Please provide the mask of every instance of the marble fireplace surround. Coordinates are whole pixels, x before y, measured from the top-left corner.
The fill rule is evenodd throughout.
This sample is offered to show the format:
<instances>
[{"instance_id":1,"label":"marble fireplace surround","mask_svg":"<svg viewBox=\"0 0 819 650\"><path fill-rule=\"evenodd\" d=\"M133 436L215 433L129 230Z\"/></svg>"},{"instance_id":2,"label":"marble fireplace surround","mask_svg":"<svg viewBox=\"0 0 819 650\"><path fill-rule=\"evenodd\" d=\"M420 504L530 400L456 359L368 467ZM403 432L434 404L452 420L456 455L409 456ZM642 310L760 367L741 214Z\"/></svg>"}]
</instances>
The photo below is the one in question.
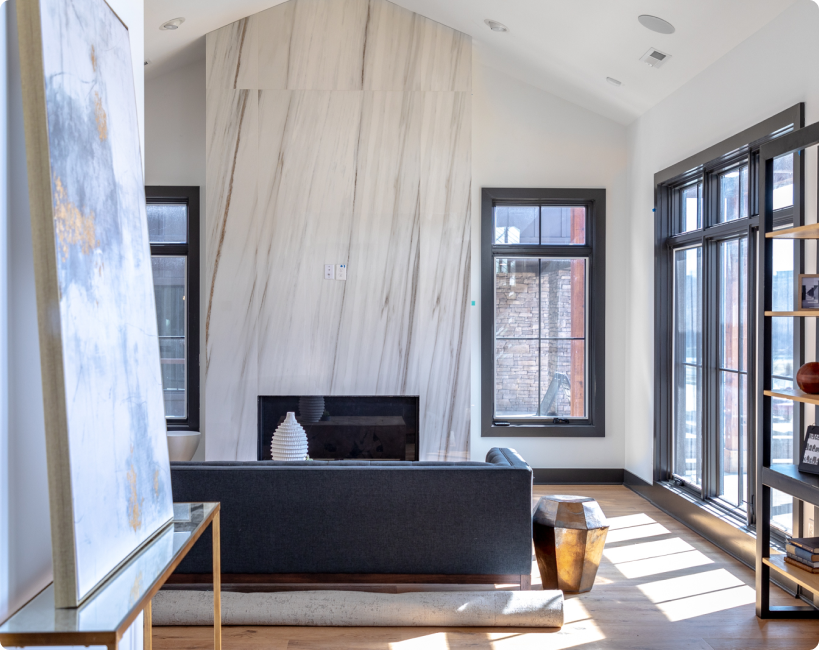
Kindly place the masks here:
<instances>
[{"instance_id":1,"label":"marble fireplace surround","mask_svg":"<svg viewBox=\"0 0 819 650\"><path fill-rule=\"evenodd\" d=\"M214 31L207 36L207 167L205 353L206 456L208 460L255 460L257 448L257 395L420 395L420 460L463 460L468 458L470 379L468 306L470 298L471 38L384 0L292 0ZM323 264L347 264L347 281L323 280Z\"/></svg>"}]
</instances>

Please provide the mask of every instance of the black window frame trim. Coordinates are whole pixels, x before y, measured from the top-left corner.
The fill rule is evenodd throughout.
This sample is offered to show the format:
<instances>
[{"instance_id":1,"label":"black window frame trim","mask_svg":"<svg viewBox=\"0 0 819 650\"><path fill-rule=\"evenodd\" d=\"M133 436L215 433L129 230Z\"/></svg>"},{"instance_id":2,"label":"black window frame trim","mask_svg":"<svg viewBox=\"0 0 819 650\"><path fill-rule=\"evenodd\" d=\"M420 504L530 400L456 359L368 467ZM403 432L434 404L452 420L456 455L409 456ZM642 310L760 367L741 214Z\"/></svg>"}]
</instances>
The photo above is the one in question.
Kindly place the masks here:
<instances>
[{"instance_id":1,"label":"black window frame trim","mask_svg":"<svg viewBox=\"0 0 819 650\"><path fill-rule=\"evenodd\" d=\"M755 341L756 307L752 305L756 292L757 273L753 272L748 288L750 344L748 362L748 486L751 491L748 510L743 517L727 503L704 493L704 488L682 485L673 475L673 355L670 348L673 337L672 307L673 269L673 250L702 242L704 254L721 241L735 237L745 229L749 237L748 259L756 266L756 234L759 225L758 168L760 147L804 126L804 103L799 103L681 162L655 174L654 179L655 214L654 335L654 483L662 485L672 481L703 503L713 504L751 528L755 526L755 455L758 426L756 419L756 400L759 383ZM749 166L749 218L725 222L707 222L706 202L713 199L714 182L718 174L743 164L744 159ZM703 181L703 207L702 228L674 235L674 193L697 179ZM802 225L804 210L804 155L794 163L794 206L780 210L774 215L775 225ZM794 356L801 360L804 347L804 327L798 327L794 333ZM794 403L794 431L800 431L803 417L803 405ZM802 246L794 246L794 274L803 268ZM794 507L794 535L798 535L801 521L801 508ZM714 469L703 456L704 471L710 472ZM710 486L715 484L713 476L703 482ZM706 312L717 305L705 304ZM704 419L716 416L706 413Z\"/></svg>"},{"instance_id":2,"label":"black window frame trim","mask_svg":"<svg viewBox=\"0 0 819 650\"><path fill-rule=\"evenodd\" d=\"M480 421L481 437L605 437L605 350L606 190L581 188L482 188L481 241L481 407ZM571 420L567 424L531 423L496 425L494 415L494 256L500 253L515 256L564 257L588 257L587 291L588 299L587 342L587 419L582 423ZM586 244L544 245L533 246L519 245L494 245L493 207L503 203L514 204L585 206L587 210L586 227Z\"/></svg>"},{"instance_id":3,"label":"black window frame trim","mask_svg":"<svg viewBox=\"0 0 819 650\"><path fill-rule=\"evenodd\" d=\"M200 239L200 188L196 186L145 186L146 204L186 204L188 208L187 244L150 244L151 255L185 255L187 259L187 333L187 418L166 418L167 431L200 431Z\"/></svg>"}]
</instances>

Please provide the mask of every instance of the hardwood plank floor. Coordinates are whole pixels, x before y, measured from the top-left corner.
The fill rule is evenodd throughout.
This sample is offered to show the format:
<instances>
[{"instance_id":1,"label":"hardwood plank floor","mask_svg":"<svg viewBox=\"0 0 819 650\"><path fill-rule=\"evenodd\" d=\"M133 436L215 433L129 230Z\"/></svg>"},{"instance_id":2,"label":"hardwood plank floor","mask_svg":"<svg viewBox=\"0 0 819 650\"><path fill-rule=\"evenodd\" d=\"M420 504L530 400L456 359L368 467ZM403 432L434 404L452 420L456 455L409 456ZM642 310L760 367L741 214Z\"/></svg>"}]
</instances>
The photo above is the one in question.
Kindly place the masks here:
<instances>
[{"instance_id":1,"label":"hardwood plank floor","mask_svg":"<svg viewBox=\"0 0 819 650\"><path fill-rule=\"evenodd\" d=\"M595 497L610 520L611 527L595 587L590 593L565 597L565 626L560 630L505 628L374 628L223 627L223 647L229 650L312 650L347 649L374 650L529 650L596 649L631 650L811 650L819 648L819 621L759 621L755 616L754 572L622 486L535 486L533 498L556 493L580 494ZM154 650L212 648L212 628L196 627L154 628ZM800 604L786 593L774 587L771 593L772 604ZM533 590L542 587L535 562L533 563ZM413 587L401 586L397 590L406 591Z\"/></svg>"}]
</instances>

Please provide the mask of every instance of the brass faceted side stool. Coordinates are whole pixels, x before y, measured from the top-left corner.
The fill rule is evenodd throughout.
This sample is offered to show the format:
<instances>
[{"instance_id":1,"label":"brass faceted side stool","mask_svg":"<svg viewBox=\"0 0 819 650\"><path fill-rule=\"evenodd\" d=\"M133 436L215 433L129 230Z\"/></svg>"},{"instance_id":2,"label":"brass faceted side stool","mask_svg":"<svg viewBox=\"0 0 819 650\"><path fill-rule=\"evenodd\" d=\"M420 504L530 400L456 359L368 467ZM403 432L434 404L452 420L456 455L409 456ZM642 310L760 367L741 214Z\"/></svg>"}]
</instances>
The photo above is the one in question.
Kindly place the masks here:
<instances>
[{"instance_id":1,"label":"brass faceted side stool","mask_svg":"<svg viewBox=\"0 0 819 650\"><path fill-rule=\"evenodd\" d=\"M544 589L559 589L565 592L576 593L589 592L592 588L601 559L609 526L605 516L596 501L589 497L562 495L551 495L540 498L533 515L533 536L537 561Z\"/></svg>"}]
</instances>

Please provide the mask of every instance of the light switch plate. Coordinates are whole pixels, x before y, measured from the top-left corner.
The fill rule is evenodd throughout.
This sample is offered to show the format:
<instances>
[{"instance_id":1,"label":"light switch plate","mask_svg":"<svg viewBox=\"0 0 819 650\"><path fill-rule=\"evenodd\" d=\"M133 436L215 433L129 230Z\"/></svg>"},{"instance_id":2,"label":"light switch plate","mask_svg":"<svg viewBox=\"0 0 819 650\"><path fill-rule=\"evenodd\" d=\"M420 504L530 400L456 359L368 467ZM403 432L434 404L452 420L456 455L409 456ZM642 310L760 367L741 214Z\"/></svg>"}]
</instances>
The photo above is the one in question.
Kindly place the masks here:
<instances>
[{"instance_id":1,"label":"light switch plate","mask_svg":"<svg viewBox=\"0 0 819 650\"><path fill-rule=\"evenodd\" d=\"M338 264L336 271L336 279L342 281L347 279L347 269L346 264Z\"/></svg>"},{"instance_id":2,"label":"light switch plate","mask_svg":"<svg viewBox=\"0 0 819 650\"><path fill-rule=\"evenodd\" d=\"M332 264L324 264L324 280L335 280L335 266Z\"/></svg>"}]
</instances>

